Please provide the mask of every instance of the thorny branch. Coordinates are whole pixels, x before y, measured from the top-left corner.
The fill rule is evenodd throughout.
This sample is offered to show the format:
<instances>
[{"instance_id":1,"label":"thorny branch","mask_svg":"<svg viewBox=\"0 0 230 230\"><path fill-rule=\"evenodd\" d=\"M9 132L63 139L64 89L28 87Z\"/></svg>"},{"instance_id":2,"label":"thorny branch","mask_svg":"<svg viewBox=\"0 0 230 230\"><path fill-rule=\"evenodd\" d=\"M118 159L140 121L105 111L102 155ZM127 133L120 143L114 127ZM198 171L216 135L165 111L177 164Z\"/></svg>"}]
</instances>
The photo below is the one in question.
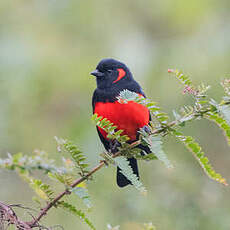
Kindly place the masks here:
<instances>
[{"instance_id":1,"label":"thorny branch","mask_svg":"<svg viewBox=\"0 0 230 230\"><path fill-rule=\"evenodd\" d=\"M7 229L9 225L15 225L17 229L23 230L27 230L31 229L30 225L29 225L25 222L22 221L18 218L11 205L7 205L1 202L0 203L0 230L2 230Z\"/></svg>"}]
</instances>

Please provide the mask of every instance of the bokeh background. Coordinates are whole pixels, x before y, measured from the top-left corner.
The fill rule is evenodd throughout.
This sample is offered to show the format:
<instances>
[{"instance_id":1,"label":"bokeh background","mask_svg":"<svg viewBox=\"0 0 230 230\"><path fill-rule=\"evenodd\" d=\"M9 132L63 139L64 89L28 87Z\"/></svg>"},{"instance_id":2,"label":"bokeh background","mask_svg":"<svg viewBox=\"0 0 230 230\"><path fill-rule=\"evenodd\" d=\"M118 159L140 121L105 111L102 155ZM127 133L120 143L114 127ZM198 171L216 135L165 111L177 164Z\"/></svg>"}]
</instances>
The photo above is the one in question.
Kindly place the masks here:
<instances>
[{"instance_id":1,"label":"bokeh background","mask_svg":"<svg viewBox=\"0 0 230 230\"><path fill-rule=\"evenodd\" d=\"M97 164L102 148L94 126L91 122L91 96L96 85L93 77L89 74L103 57L117 58L127 64L150 98L159 103L163 110L172 115L172 110L192 102L186 95L182 95L182 89L178 82L166 72L168 68L178 68L191 75L196 84L203 82L212 85L210 95L218 100L223 93L219 83L230 71L230 2L226 0L196 0L190 1L178 0L150 1L116 0L86 1L72 0L61 1L55 0L23 0L19 1L1 0L0 5L0 156L5 157L7 152L14 153L21 152L31 154L35 148L48 151L53 158L61 158L56 152L53 136L58 136L74 140L87 155L92 166ZM229 188L220 185L206 177L196 161L185 148L170 138L166 138L164 148L176 168L169 171L158 161L140 164L142 180L148 190L148 197L142 196L131 187L120 189L115 185L115 168L105 168L96 174L94 181L88 186L95 206L89 215L99 230L106 229L106 224L121 225L121 230L139 230L141 223L152 221L158 230L196 230L200 229L217 230L230 230L230 205ZM215 168L230 181L230 158L229 149L222 134L214 124L203 120L190 123L184 128L184 132L193 136L200 142ZM0 171L0 200L11 203L18 203L33 206L31 199L33 192L18 176L10 172ZM61 224L67 229L89 229L76 218L57 210L52 210L44 222L49 225Z\"/></svg>"}]
</instances>

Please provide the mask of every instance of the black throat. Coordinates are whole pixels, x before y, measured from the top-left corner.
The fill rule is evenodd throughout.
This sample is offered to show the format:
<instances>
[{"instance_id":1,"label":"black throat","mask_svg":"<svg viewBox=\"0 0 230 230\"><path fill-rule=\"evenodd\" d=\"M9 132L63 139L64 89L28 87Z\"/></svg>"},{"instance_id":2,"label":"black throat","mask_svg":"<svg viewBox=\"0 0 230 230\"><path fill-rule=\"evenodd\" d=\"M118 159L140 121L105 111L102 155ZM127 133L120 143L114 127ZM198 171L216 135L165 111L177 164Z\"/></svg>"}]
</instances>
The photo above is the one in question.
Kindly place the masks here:
<instances>
[{"instance_id":1,"label":"black throat","mask_svg":"<svg viewBox=\"0 0 230 230\"><path fill-rule=\"evenodd\" d=\"M124 85L120 86L117 85L113 87L101 89L102 88L96 88L96 90L94 91L92 103L93 107L93 111L97 102L102 102L106 103L107 102L112 102L110 103L117 101L117 98L122 91L126 89L128 90L142 95L145 96L143 91L138 83L134 80L132 80L132 81Z\"/></svg>"}]
</instances>

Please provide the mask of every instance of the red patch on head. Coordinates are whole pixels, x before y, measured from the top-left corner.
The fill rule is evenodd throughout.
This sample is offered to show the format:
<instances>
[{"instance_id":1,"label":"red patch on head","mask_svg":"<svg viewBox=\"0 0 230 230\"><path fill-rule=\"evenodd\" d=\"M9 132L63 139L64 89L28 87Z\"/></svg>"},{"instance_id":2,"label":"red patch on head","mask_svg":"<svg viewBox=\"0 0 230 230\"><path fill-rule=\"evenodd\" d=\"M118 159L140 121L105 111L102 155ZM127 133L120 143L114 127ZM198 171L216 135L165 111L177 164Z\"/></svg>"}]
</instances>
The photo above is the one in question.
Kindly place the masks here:
<instances>
[{"instance_id":1,"label":"red patch on head","mask_svg":"<svg viewBox=\"0 0 230 230\"><path fill-rule=\"evenodd\" d=\"M126 72L121 68L116 70L118 71L118 74L119 72L117 79L114 81L112 82L115 83L123 78L126 74Z\"/></svg>"}]
</instances>

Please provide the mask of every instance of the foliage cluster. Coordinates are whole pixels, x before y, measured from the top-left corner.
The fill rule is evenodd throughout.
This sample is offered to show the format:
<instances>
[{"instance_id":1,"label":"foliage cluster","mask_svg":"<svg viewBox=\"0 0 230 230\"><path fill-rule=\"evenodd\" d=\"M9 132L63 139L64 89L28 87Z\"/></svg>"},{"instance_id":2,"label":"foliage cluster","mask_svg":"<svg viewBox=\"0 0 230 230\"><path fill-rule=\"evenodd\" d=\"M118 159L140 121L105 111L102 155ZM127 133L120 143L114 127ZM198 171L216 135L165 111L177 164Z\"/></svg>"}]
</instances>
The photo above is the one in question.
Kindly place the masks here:
<instances>
[{"instance_id":1,"label":"foliage cluster","mask_svg":"<svg viewBox=\"0 0 230 230\"><path fill-rule=\"evenodd\" d=\"M173 74L182 84L184 94L189 94L194 100L194 104L184 106L179 110L173 110L174 120L170 119L168 114L164 113L156 103L137 94L126 90L120 93L118 99L120 103L127 103L131 100L144 105L149 109L152 119L149 125L144 127L139 131L140 135L138 140L132 143L128 143L129 137L122 134L124 130L117 130L116 124L111 123L107 118L99 117L96 113L92 117L92 121L99 127L105 130L109 139L120 143L117 153L107 152L101 153L102 159L99 165L90 170L87 162L86 164L87 157L79 150L78 146L70 141L55 137L58 152L62 155L62 166L57 166L53 160L49 158L47 153L36 150L34 155L30 156L20 153L12 155L10 153L6 159L0 159L0 168L16 171L30 186L34 190L38 196L33 199L39 204L41 212L31 221L26 224L32 228L41 228L40 221L52 207L61 208L78 217L92 229L95 230L96 228L87 216L86 212L91 210L92 205L85 181L89 183L93 180L92 175L104 166L109 165L119 166L122 172L142 194L146 194L146 189L142 183L132 171L127 160L130 157L134 157L139 160L160 160L168 169L173 167L164 150L163 145L165 136L169 135L183 144L193 155L207 175L212 179L222 184L227 185L227 181L218 173L214 170L199 144L193 137L184 135L181 129L189 122L201 119L207 119L216 123L223 132L229 144L230 142L230 80L224 79L221 84L224 90L224 95L219 103L213 99L208 97L207 92L210 87L203 84L199 86L195 86L188 76L177 70L170 69L168 72ZM85 204L87 210L80 210L72 204L68 202L67 195L76 196ZM51 185L50 181L44 182L40 179L34 178L33 172L38 170L41 171L57 184ZM148 145L153 152L145 156L138 147L139 144ZM64 188L63 192L57 194L55 188L60 183ZM145 224L144 229L155 229L151 224ZM107 229L119 229L119 226L112 228L109 224Z\"/></svg>"}]
</instances>

